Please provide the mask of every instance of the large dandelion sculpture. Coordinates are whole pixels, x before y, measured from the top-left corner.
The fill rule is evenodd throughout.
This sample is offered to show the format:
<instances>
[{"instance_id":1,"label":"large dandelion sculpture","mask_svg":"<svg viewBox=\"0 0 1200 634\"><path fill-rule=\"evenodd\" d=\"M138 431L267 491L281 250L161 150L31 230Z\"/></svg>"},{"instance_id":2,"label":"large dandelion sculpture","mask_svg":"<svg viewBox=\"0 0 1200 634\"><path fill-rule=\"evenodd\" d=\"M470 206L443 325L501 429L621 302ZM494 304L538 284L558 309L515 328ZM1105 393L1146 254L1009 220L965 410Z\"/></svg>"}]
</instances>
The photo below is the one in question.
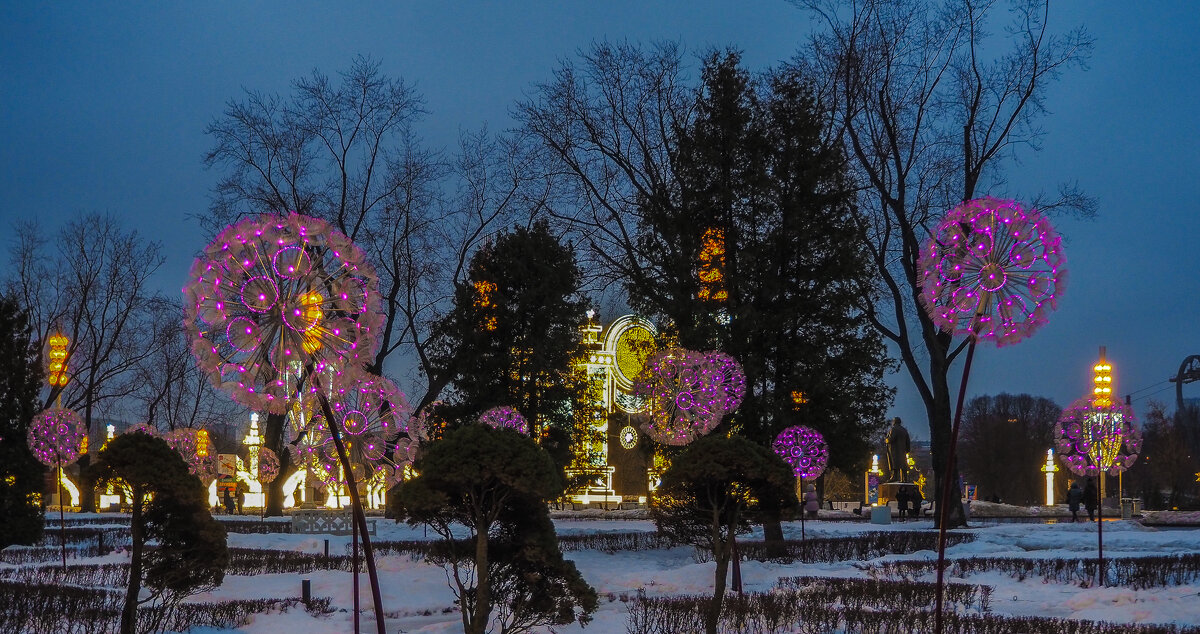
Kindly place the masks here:
<instances>
[{"instance_id":1,"label":"large dandelion sculpture","mask_svg":"<svg viewBox=\"0 0 1200 634\"><path fill-rule=\"evenodd\" d=\"M340 371L354 371L373 356L377 348L377 333L382 324L375 271L357 246L322 220L292 213L286 216L268 215L240 222L224 230L194 263L185 293L185 326L192 341L192 352L215 386L230 393L234 400L252 409L283 414L307 378L328 366Z\"/></svg>"},{"instance_id":2,"label":"large dandelion sculpture","mask_svg":"<svg viewBox=\"0 0 1200 634\"><path fill-rule=\"evenodd\" d=\"M649 419L642 427L647 434L660 443L679 446L688 444L697 438L710 432L720 423L724 415L736 409L743 399L745 390L745 376L739 364L729 356L718 352L702 353L679 348L672 348L655 354L648 358L634 385L634 394L647 402Z\"/></svg>"},{"instance_id":3,"label":"large dandelion sculpture","mask_svg":"<svg viewBox=\"0 0 1200 634\"><path fill-rule=\"evenodd\" d=\"M822 475L828 463L828 447L822 435L809 427L797 425L786 428L778 435L772 445L773 451L792 467L794 474L799 480L801 495L804 491L804 481L816 479ZM805 513L801 511L802 529L802 540L805 539L805 527L804 523Z\"/></svg>"},{"instance_id":4,"label":"large dandelion sculpture","mask_svg":"<svg viewBox=\"0 0 1200 634\"><path fill-rule=\"evenodd\" d=\"M1142 435L1134 423L1132 411L1119 401L1113 401L1109 395L1080 398L1063 411L1055 428L1056 441L1060 458L1074 474L1085 477L1099 477L1099 496L1102 501L1105 494L1105 475L1119 475L1135 464L1142 445ZM1099 513L1097 531L1100 584L1104 586L1105 578L1103 551L1103 503L1097 506Z\"/></svg>"},{"instance_id":5,"label":"large dandelion sculpture","mask_svg":"<svg viewBox=\"0 0 1200 634\"><path fill-rule=\"evenodd\" d=\"M63 467L76 461L80 456L82 444L86 441L87 431L83 422L76 412L67 408L55 407L38 413L33 418L27 432L27 443L34 456L42 463L55 469L56 483L61 487L62 471ZM66 569L65 524L62 499L59 500L60 521L60 541L62 557L62 567Z\"/></svg>"},{"instance_id":6,"label":"large dandelion sculpture","mask_svg":"<svg viewBox=\"0 0 1200 634\"><path fill-rule=\"evenodd\" d=\"M498 406L485 411L479 416L478 421L483 424L495 429L510 429L525 435L529 435L529 426L525 418L515 408L507 406Z\"/></svg>"},{"instance_id":7,"label":"large dandelion sculpture","mask_svg":"<svg viewBox=\"0 0 1200 634\"><path fill-rule=\"evenodd\" d=\"M352 241L322 220L293 213L246 219L223 230L194 263L184 293L185 324L197 362L217 388L227 391L236 401L254 410L284 413L303 398L315 399L328 420L337 420L320 388L329 372L354 375L374 356L383 322L376 274L363 253ZM383 608L365 518L355 485L348 486L357 526L362 536L380 634L384 632ZM348 474L353 471L341 442L341 427L335 423L328 427L340 461Z\"/></svg>"},{"instance_id":8,"label":"large dandelion sculpture","mask_svg":"<svg viewBox=\"0 0 1200 634\"><path fill-rule=\"evenodd\" d=\"M1065 260L1061 248L1061 240L1048 221L1033 209L1025 210L1015 201L986 197L962 203L948 212L922 250L917 264L921 287L921 300L931 320L945 332L970 338L951 433L938 508L939 546L935 632L942 633L946 516L952 481L956 472L955 452L967 382L976 344L980 341L992 341L1000 346L1018 343L1047 322L1047 313L1055 308L1065 280Z\"/></svg>"}]
</instances>

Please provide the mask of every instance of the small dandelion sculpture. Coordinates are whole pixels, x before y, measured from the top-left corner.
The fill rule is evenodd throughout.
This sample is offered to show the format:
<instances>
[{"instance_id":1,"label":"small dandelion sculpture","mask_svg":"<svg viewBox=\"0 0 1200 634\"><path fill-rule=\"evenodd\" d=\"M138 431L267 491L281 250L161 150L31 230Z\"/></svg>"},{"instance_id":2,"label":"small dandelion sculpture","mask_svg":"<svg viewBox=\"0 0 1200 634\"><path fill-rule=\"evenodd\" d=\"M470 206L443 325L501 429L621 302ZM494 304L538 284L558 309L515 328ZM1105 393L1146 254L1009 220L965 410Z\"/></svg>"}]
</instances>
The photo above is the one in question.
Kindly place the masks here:
<instances>
[{"instance_id":1,"label":"small dandelion sculpture","mask_svg":"<svg viewBox=\"0 0 1200 634\"><path fill-rule=\"evenodd\" d=\"M353 375L363 371L367 362L374 359L383 325L377 276L362 250L323 220L293 213L246 219L223 230L194 263L184 293L185 328L198 363L215 387L228 392L235 401L253 410L284 414L305 398L316 401L329 419L336 419L323 392L329 373ZM356 525L362 538L376 614L384 615L375 564L357 486L348 486ZM346 451L339 445L336 452L349 478L353 472ZM341 429L335 424L329 428L334 444L341 445ZM384 633L384 618L377 618L378 632Z\"/></svg>"},{"instance_id":2,"label":"small dandelion sculpture","mask_svg":"<svg viewBox=\"0 0 1200 634\"><path fill-rule=\"evenodd\" d=\"M162 435L158 429L149 423L143 422L129 426L123 433L125 434L136 433L142 433L154 437L161 437Z\"/></svg>"},{"instance_id":3,"label":"small dandelion sculpture","mask_svg":"<svg viewBox=\"0 0 1200 634\"><path fill-rule=\"evenodd\" d=\"M646 401L650 419L641 428L655 440L668 445L685 445L710 432L720 423L725 414L732 412L740 405L745 393L745 376L739 364L729 356L719 352L701 353L680 348L672 348L655 354L648 358L634 385L634 394Z\"/></svg>"},{"instance_id":4,"label":"small dandelion sculpture","mask_svg":"<svg viewBox=\"0 0 1200 634\"><path fill-rule=\"evenodd\" d=\"M1104 499L1105 475L1119 475L1135 464L1142 445L1142 435L1135 425L1133 413L1122 402L1113 400L1108 396L1080 398L1063 411L1055 427L1056 442L1060 458L1074 474L1089 478L1099 476L1099 496ZM1103 504L1098 507L1100 515L1097 530L1100 584L1105 585L1103 558Z\"/></svg>"},{"instance_id":5,"label":"small dandelion sculpture","mask_svg":"<svg viewBox=\"0 0 1200 634\"><path fill-rule=\"evenodd\" d=\"M34 456L42 463L55 469L56 483L61 483L63 466L73 463L80 457L81 447L87 437L87 429L77 413L70 409L55 407L40 412L33 417L27 432L27 443ZM60 540L62 559L62 568L66 570L65 523L62 500L59 504L60 518Z\"/></svg>"},{"instance_id":6,"label":"small dandelion sculpture","mask_svg":"<svg viewBox=\"0 0 1200 634\"><path fill-rule=\"evenodd\" d=\"M1063 412L1055 428L1056 442L1060 458L1074 474L1085 477L1095 477L1103 473L1118 475L1135 464L1141 447L1142 437L1137 427L1133 425L1135 418L1122 402L1114 401L1109 405L1102 405L1092 398L1084 398L1076 401Z\"/></svg>"},{"instance_id":7,"label":"small dandelion sculpture","mask_svg":"<svg viewBox=\"0 0 1200 634\"><path fill-rule=\"evenodd\" d=\"M828 460L828 448L822 434L808 427L799 425L786 428L778 435L772 445L774 452L790 465L800 484L799 491L804 495L804 481L818 478L825 470ZM801 511L802 540L805 539L804 511Z\"/></svg>"},{"instance_id":8,"label":"small dandelion sculpture","mask_svg":"<svg viewBox=\"0 0 1200 634\"><path fill-rule=\"evenodd\" d=\"M185 293L185 326L192 343L193 354L216 388L229 392L234 400L252 409L283 413L297 395L306 377L329 366L340 372L353 372L374 355L382 322L375 271L357 246L322 220L292 213L286 216L268 215L239 222L219 234L194 263Z\"/></svg>"},{"instance_id":9,"label":"small dandelion sculpture","mask_svg":"<svg viewBox=\"0 0 1200 634\"><path fill-rule=\"evenodd\" d=\"M178 428L163 435L163 439L180 455L188 466L189 471L198 477L201 481L206 483L216 477L216 458L205 455L201 456L198 451L199 446L195 429L187 428ZM140 427L137 431L145 431Z\"/></svg>"},{"instance_id":10,"label":"small dandelion sculpture","mask_svg":"<svg viewBox=\"0 0 1200 634\"><path fill-rule=\"evenodd\" d=\"M280 469L280 463L275 451L265 447L260 447L258 457L258 478L261 483L268 484L274 481L278 476Z\"/></svg>"},{"instance_id":11,"label":"small dandelion sculpture","mask_svg":"<svg viewBox=\"0 0 1200 634\"><path fill-rule=\"evenodd\" d=\"M525 435L529 435L529 426L527 421L515 408L507 406L498 406L484 412L478 417L479 422L495 429L510 429Z\"/></svg>"},{"instance_id":12,"label":"small dandelion sculpture","mask_svg":"<svg viewBox=\"0 0 1200 634\"><path fill-rule=\"evenodd\" d=\"M792 467L794 473L798 478L811 480L820 476L826 468L828 459L828 447L820 433L806 426L793 426L785 429L778 435L772 445L773 451Z\"/></svg>"},{"instance_id":13,"label":"small dandelion sculpture","mask_svg":"<svg viewBox=\"0 0 1200 634\"><path fill-rule=\"evenodd\" d=\"M946 511L950 497L950 484L956 472L955 451L966 387L977 341L991 341L1000 346L1018 343L1047 322L1047 313L1055 308L1065 282L1065 260L1061 248L1061 240L1048 221L1033 209L1025 210L1015 201L986 197L964 202L948 212L922 250L917 264L922 302L930 320L945 332L970 338L951 433L938 508L939 544L935 633L941 634L944 585Z\"/></svg>"}]
</instances>

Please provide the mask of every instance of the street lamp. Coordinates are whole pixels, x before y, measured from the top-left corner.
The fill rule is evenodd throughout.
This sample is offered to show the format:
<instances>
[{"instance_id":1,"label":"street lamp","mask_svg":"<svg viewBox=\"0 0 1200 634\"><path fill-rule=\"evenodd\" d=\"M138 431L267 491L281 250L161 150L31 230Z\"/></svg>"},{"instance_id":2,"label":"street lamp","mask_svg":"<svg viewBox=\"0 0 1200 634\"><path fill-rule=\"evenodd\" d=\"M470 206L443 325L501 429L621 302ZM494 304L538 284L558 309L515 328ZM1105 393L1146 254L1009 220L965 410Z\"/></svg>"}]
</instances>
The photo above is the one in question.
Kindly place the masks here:
<instances>
[{"instance_id":1,"label":"street lamp","mask_svg":"<svg viewBox=\"0 0 1200 634\"><path fill-rule=\"evenodd\" d=\"M1046 463L1040 469L1045 473L1046 483L1046 505L1051 507L1054 503L1054 474L1058 469L1055 463L1053 453L1053 449L1048 449Z\"/></svg>"}]
</instances>

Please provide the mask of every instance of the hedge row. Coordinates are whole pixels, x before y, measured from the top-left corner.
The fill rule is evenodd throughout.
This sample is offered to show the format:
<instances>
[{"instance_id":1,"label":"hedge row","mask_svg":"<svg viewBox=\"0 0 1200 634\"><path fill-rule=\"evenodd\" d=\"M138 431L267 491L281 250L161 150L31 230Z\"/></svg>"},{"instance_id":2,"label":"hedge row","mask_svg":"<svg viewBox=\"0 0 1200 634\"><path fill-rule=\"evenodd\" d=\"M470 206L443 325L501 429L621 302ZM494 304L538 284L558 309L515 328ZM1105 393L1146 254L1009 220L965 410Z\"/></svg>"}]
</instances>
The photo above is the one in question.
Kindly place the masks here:
<instances>
[{"instance_id":1,"label":"hedge row","mask_svg":"<svg viewBox=\"0 0 1200 634\"><path fill-rule=\"evenodd\" d=\"M826 563L842 561L874 559L889 554L907 554L923 550L937 550L938 533L929 531L889 531L865 533L857 536L800 540L788 540L781 543L769 543L761 541L738 541L738 547L745 558L754 560L811 563ZM946 538L948 547L970 542L975 539L975 535L968 533L947 533Z\"/></svg>"},{"instance_id":2,"label":"hedge row","mask_svg":"<svg viewBox=\"0 0 1200 634\"><path fill-rule=\"evenodd\" d=\"M980 572L999 571L1020 580L1035 577L1047 582L1090 584L1097 578L1099 563L1095 558L1030 559L993 557L987 558L958 558L947 563L947 570L952 576L963 577ZM1105 558L1105 583L1136 589L1155 587L1187 585L1200 580L1200 554L1187 554L1141 557ZM909 579L936 572L936 560L892 561L871 564L871 570L879 574Z\"/></svg>"},{"instance_id":3,"label":"hedge row","mask_svg":"<svg viewBox=\"0 0 1200 634\"><path fill-rule=\"evenodd\" d=\"M23 634L29 632L52 632L64 634L105 634L118 632L124 591L43 584L29 584L0 581L0 634ZM215 603L182 603L164 619L160 626L167 631L184 631L194 626L209 626L222 629L231 629L247 623L252 615L272 609L284 611L303 605L302 598L227 601ZM312 599L305 607L312 614L323 614L331 611L329 598ZM142 607L139 612L139 620L155 620L157 607Z\"/></svg>"},{"instance_id":4,"label":"hedge row","mask_svg":"<svg viewBox=\"0 0 1200 634\"><path fill-rule=\"evenodd\" d=\"M805 594L802 590L792 589L759 594L726 597L717 630L723 634L827 634L831 632L850 634L928 634L934 632L935 617L932 609L855 609L836 602L829 602L823 593ZM1145 634L1200 634L1200 628L1169 625L1120 624L1041 617L1010 617L986 613L959 613L946 610L944 624L944 634ZM704 631L703 616L712 597L694 596L649 598L640 593L630 602L627 634L698 634ZM877 596L881 603L887 600L885 593ZM886 592L897 590L891 586Z\"/></svg>"}]
</instances>

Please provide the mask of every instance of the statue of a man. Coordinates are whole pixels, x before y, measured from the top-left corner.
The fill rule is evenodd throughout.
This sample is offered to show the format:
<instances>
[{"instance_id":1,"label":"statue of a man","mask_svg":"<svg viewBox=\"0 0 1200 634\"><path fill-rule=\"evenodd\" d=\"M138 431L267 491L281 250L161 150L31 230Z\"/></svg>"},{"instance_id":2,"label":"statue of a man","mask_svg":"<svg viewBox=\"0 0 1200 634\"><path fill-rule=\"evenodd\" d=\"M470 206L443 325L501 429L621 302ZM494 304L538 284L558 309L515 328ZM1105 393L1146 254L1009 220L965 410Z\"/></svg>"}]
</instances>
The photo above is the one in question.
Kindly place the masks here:
<instances>
[{"instance_id":1,"label":"statue of a man","mask_svg":"<svg viewBox=\"0 0 1200 634\"><path fill-rule=\"evenodd\" d=\"M886 438L889 473L889 482L908 482L909 470L907 459L910 450L910 437L899 417L895 417Z\"/></svg>"}]
</instances>

